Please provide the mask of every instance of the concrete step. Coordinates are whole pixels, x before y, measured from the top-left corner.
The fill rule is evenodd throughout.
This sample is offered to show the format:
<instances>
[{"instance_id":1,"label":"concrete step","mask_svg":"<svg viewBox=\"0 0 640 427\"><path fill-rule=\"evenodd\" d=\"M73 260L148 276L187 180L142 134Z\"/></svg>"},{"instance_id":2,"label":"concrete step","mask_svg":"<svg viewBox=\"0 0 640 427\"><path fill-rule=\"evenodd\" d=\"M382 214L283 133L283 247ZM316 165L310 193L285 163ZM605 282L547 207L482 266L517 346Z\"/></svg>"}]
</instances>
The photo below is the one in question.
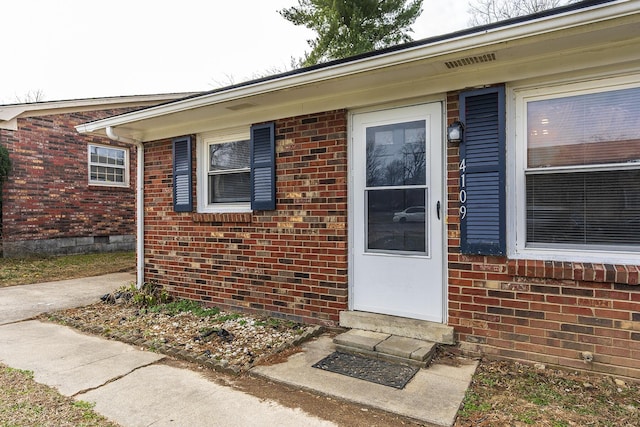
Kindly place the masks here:
<instances>
[{"instance_id":1,"label":"concrete step","mask_svg":"<svg viewBox=\"0 0 640 427\"><path fill-rule=\"evenodd\" d=\"M358 329L352 329L337 336L333 340L337 351L362 355L369 357L376 358L392 362L401 363L421 367L426 367L434 356L437 344L433 342L389 334Z\"/></svg>"},{"instance_id":2,"label":"concrete step","mask_svg":"<svg viewBox=\"0 0 640 427\"><path fill-rule=\"evenodd\" d=\"M340 313L340 326L345 328L354 329L359 329L421 340L450 345L455 344L454 333L453 327L439 323L381 314L356 311L344 311Z\"/></svg>"}]
</instances>

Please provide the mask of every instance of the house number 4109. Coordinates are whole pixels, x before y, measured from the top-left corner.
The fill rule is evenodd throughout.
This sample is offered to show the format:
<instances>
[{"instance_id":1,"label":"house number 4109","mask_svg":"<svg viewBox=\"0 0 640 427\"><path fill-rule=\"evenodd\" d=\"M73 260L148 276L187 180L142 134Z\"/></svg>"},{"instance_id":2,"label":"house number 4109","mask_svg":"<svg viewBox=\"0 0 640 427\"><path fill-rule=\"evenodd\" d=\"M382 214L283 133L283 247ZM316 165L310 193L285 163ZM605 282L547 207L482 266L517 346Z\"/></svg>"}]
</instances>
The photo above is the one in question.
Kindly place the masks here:
<instances>
[{"instance_id":1,"label":"house number 4109","mask_svg":"<svg viewBox=\"0 0 640 427\"><path fill-rule=\"evenodd\" d=\"M466 202L467 198L466 187L466 160L462 159L459 164L460 178L460 187L459 196L460 208L459 206L460 218L461 220L465 219L467 212Z\"/></svg>"}]
</instances>

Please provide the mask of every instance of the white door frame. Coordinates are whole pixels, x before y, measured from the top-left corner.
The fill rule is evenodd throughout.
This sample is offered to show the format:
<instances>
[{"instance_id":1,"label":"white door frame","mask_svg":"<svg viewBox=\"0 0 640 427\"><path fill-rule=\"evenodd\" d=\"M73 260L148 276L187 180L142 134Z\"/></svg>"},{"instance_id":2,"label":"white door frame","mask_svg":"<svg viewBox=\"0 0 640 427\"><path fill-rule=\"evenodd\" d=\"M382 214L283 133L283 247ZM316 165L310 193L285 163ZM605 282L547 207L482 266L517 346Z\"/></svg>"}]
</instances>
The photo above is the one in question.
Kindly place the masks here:
<instances>
[{"instance_id":1,"label":"white door frame","mask_svg":"<svg viewBox=\"0 0 640 427\"><path fill-rule=\"evenodd\" d=\"M353 124L355 115L432 103L441 103L441 140L442 146L440 162L442 173L440 181L441 189L441 216L442 248L433 248L433 250L442 250L442 318L440 323L446 324L448 317L448 270L447 209L448 205L447 182L447 171L446 120L446 95L407 103L396 103L350 110L348 114L348 127L347 131L348 151L348 224L349 228L348 237L348 310L354 310L354 285L355 281L354 272L354 233L356 217L354 206L354 199L356 195L354 189L354 163L360 159L355 159L354 134Z\"/></svg>"}]
</instances>

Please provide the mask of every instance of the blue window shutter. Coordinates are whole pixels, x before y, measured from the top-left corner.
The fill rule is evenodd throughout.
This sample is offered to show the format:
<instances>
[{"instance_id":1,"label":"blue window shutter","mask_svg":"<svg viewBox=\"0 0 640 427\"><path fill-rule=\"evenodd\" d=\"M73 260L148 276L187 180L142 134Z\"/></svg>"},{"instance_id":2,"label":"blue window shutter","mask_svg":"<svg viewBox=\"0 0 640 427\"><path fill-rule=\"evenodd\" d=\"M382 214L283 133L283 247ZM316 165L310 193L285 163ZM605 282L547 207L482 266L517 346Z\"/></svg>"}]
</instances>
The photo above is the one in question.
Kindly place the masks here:
<instances>
[{"instance_id":1,"label":"blue window shutter","mask_svg":"<svg viewBox=\"0 0 640 427\"><path fill-rule=\"evenodd\" d=\"M193 210L192 201L192 161L191 136L178 138L173 140L173 195L174 211L179 212L190 212Z\"/></svg>"},{"instance_id":2,"label":"blue window shutter","mask_svg":"<svg viewBox=\"0 0 640 427\"><path fill-rule=\"evenodd\" d=\"M460 249L463 254L494 255L502 255L506 254L505 157L505 99L504 86L482 89L460 93L460 119L465 127L460 152L461 165L460 174L460 202L466 211L464 218L461 217L461 236Z\"/></svg>"},{"instance_id":3,"label":"blue window shutter","mask_svg":"<svg viewBox=\"0 0 640 427\"><path fill-rule=\"evenodd\" d=\"M254 125L251 129L251 149L250 153L251 161L251 206L252 210L274 210L276 206L276 193L275 183L276 179L275 168L275 123L267 123L269 124Z\"/></svg>"}]
</instances>

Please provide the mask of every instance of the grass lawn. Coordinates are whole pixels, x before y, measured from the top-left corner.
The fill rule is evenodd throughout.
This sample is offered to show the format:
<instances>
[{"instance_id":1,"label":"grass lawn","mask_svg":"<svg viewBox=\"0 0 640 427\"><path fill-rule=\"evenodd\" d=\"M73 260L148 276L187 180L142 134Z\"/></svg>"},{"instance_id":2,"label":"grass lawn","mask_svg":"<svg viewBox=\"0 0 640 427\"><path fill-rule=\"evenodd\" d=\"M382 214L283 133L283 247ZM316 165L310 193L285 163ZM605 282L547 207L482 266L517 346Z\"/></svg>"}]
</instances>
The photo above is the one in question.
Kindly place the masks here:
<instances>
[{"instance_id":1,"label":"grass lawn","mask_svg":"<svg viewBox=\"0 0 640 427\"><path fill-rule=\"evenodd\" d=\"M111 273L134 270L136 261L134 252L119 252L115 253L107 253L76 255L53 257L24 258L20 259L0 258L0 287L19 285L101 275Z\"/></svg>"},{"instance_id":2,"label":"grass lawn","mask_svg":"<svg viewBox=\"0 0 640 427\"><path fill-rule=\"evenodd\" d=\"M0 426L4 427L23 426L54 426L59 427L63 426L74 427L117 427L117 424L111 422L93 411L93 405L87 402L79 401L61 395L52 388L38 383L33 380L33 372L13 369L0 364Z\"/></svg>"}]
</instances>

